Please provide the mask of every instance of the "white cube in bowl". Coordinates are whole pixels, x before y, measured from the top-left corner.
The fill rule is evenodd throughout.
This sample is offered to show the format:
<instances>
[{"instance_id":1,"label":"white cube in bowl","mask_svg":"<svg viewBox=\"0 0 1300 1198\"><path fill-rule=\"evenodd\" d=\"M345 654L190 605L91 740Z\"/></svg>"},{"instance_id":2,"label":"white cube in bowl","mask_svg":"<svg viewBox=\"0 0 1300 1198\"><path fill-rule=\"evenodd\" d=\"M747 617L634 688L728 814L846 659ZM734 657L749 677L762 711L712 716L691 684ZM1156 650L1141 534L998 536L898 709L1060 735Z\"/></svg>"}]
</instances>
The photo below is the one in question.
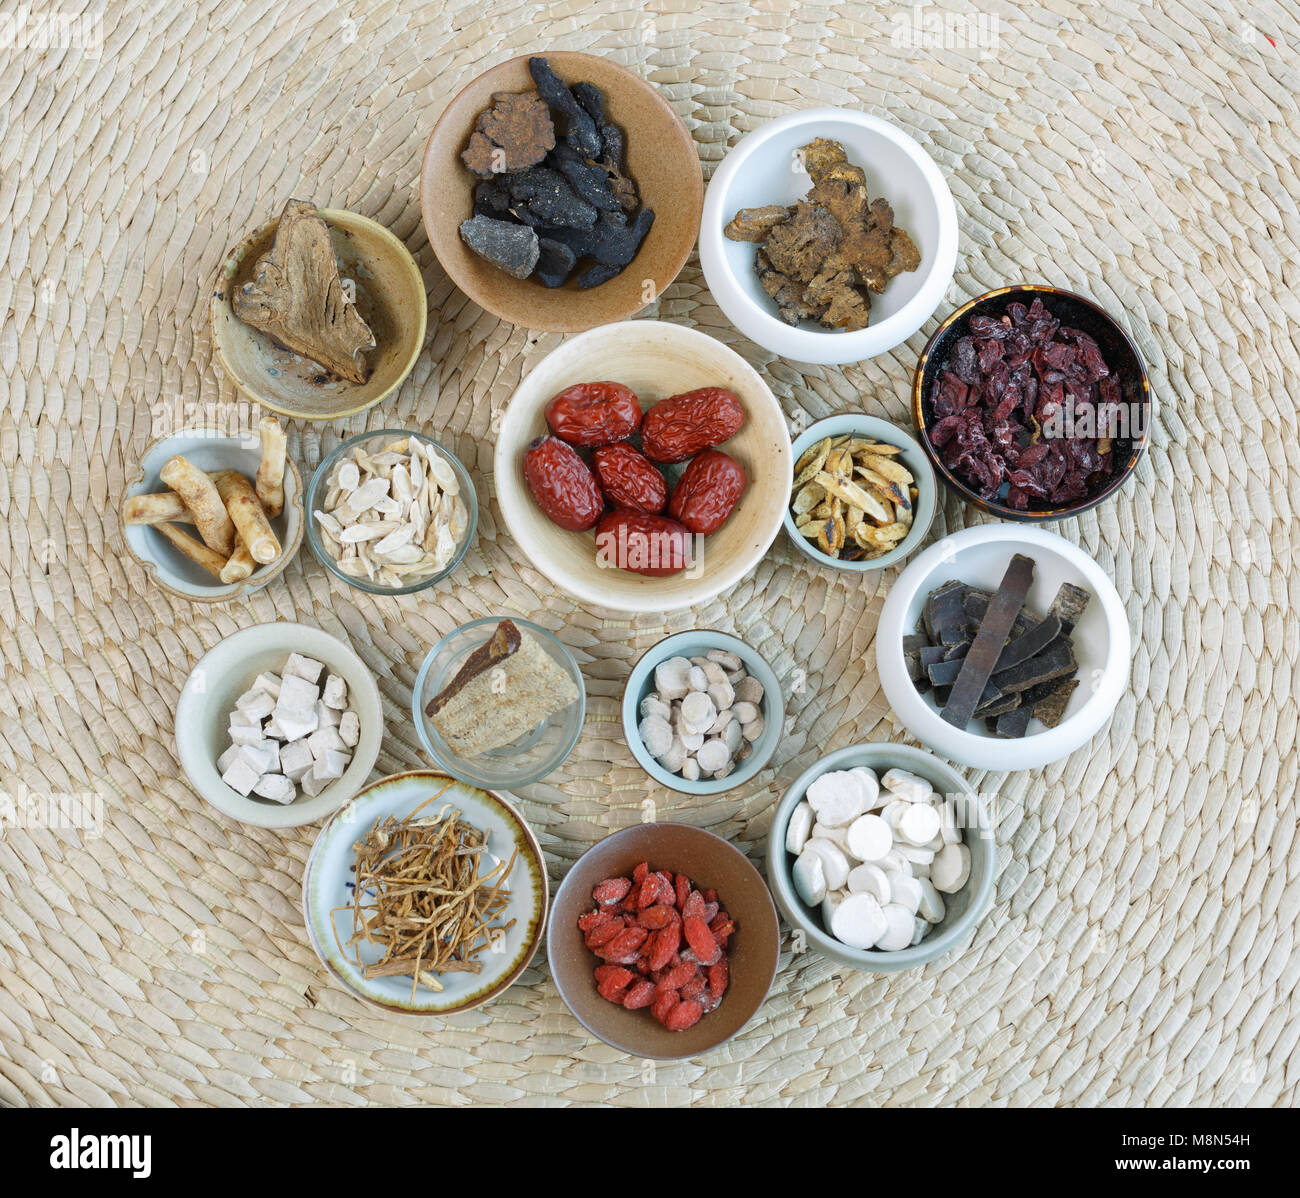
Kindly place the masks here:
<instances>
[{"instance_id":1,"label":"white cube in bowl","mask_svg":"<svg viewBox=\"0 0 1300 1198\"><path fill-rule=\"evenodd\" d=\"M1107 723L1128 683L1131 660L1131 637L1126 612L1112 581L1092 558L1062 537L1038 527L1007 523L992 523L964 529L932 545L906 567L886 597L876 632L877 668L882 687L896 717L917 738L946 758L972 767L996 770L1039 768L1080 748ZM903 637L915 632L928 594L951 579L988 590L996 590L1014 553L1034 559L1034 578L1024 608L1044 617L1062 582L1085 588L1092 597L1071 634L1079 682L1057 727L1047 728L1034 718L1023 738L1002 738L988 731L982 718L960 730L942 719L932 693L921 694L910 679L903 653Z\"/></svg>"},{"instance_id":2,"label":"white cube in bowl","mask_svg":"<svg viewBox=\"0 0 1300 1198\"><path fill-rule=\"evenodd\" d=\"M296 623L268 623L244 629L227 637L204 655L189 674L177 703L175 733L179 760L191 785L200 796L227 815L246 823L266 827L293 827L314 822L341 806L365 785L377 758L383 734L383 713L378 688L369 668L348 645L318 628ZM229 715L260 674L280 674L291 652L324 664L321 684L328 673L341 676L347 684L347 705L358 714L359 739L341 776L313 796L301 791L295 801L285 804L235 790L223 780L217 762L230 743Z\"/></svg>"},{"instance_id":3,"label":"white cube in bowl","mask_svg":"<svg viewBox=\"0 0 1300 1198\"><path fill-rule=\"evenodd\" d=\"M867 359L892 349L916 332L941 303L955 270L958 237L957 210L942 172L913 137L884 119L851 109L817 108L803 110L771 122L748 134L728 153L707 187L699 243L701 263L710 291L732 324L754 342L784 357L808 363L839 364ZM794 204L812 188L812 181L799 162L798 151L818 137L841 143L850 162L864 170L871 199L883 196L893 206L896 225L910 234L922 257L918 270L892 277L882 294L871 294L870 326L854 332L827 330L808 320L794 328L778 318L776 306L760 285L754 266L757 244L727 240L722 230L741 208Z\"/></svg>"}]
</instances>

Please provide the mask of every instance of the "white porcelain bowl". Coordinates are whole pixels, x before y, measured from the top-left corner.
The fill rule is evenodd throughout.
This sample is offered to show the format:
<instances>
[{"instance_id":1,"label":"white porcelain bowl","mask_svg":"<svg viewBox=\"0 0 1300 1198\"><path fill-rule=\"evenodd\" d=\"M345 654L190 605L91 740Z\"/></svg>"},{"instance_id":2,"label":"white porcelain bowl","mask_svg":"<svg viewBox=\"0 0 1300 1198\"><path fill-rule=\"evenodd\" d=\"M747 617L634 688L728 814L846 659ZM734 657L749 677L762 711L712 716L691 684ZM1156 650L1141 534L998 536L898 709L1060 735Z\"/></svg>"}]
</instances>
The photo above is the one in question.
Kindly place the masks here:
<instances>
[{"instance_id":1,"label":"white porcelain bowl","mask_svg":"<svg viewBox=\"0 0 1300 1198\"><path fill-rule=\"evenodd\" d=\"M268 623L244 629L225 638L201 658L189 675L177 703L175 734L180 763L194 791L222 812L245 823L266 827L293 827L315 822L344 803L363 787L376 761L383 734L383 713L378 689L370 670L349 646L318 628L294 623ZM215 762L229 744L228 717L238 698L262 671L278 673L292 651L322 662L328 671L340 675L347 682L349 703L358 713L361 738L343 775L313 798L303 794L287 806L253 795L243 796L223 782Z\"/></svg>"},{"instance_id":2,"label":"white porcelain bowl","mask_svg":"<svg viewBox=\"0 0 1300 1198\"><path fill-rule=\"evenodd\" d=\"M160 471L170 458L181 454L206 473L233 468L251 479L256 475L262 454L257 432L232 436L209 427L192 427L158 438L147 447L125 489L119 511L127 550L157 585L171 594L198 603L225 602L259 589L281 574L298 552L305 532L304 485L294 459L285 458L283 511L269 521L283 549L278 559L257 569L250 577L237 583L225 584L185 556L150 525L127 525L121 514L127 500L137 495L166 492L170 489L160 479ZM193 525L182 525L184 530L195 536Z\"/></svg>"},{"instance_id":3,"label":"white porcelain bowl","mask_svg":"<svg viewBox=\"0 0 1300 1198\"><path fill-rule=\"evenodd\" d=\"M890 122L852 109L816 108L793 113L750 132L728 153L707 187L699 241L700 257L708 287L729 320L752 341L784 357L807 363L840 364L867 359L897 346L917 331L938 307L954 274L958 241L957 210L942 172L917 141ZM722 230L740 208L795 203L813 186L810 177L798 167L797 150L818 137L841 142L851 163L863 167L872 199L882 196L893 206L896 224L910 234L922 256L919 269L891 279L883 294L871 296L871 325L866 329L848 333L822 329L811 321L794 328L781 321L753 271L756 244L727 240Z\"/></svg>"},{"instance_id":4,"label":"white porcelain bowl","mask_svg":"<svg viewBox=\"0 0 1300 1198\"><path fill-rule=\"evenodd\" d=\"M684 326L651 320L637 320L602 326L570 338L536 364L516 390L502 419L495 446L494 479L497 498L509 531L536 569L581 601L624 612L666 612L690 607L721 593L749 574L779 533L790 496L792 469L790 437L781 407L759 374L730 348L706 334ZM547 433L544 411L551 398L570 385L607 380L622 383L635 391L644 409L663 398L702 387L721 386L734 392L744 409L745 423L736 435L718 447L746 470L748 486L723 528L701 540L694 537L696 563L674 576L652 577L598 564L594 532L569 532L552 523L537 505L523 476L523 456L530 441Z\"/></svg>"},{"instance_id":5,"label":"white porcelain bowl","mask_svg":"<svg viewBox=\"0 0 1300 1198\"><path fill-rule=\"evenodd\" d=\"M1073 544L1039 527L997 522L964 529L930 546L900 574L884 603L876 633L877 670L883 690L897 718L913 735L946 758L972 767L1002 771L1039 768L1080 748L1107 723L1128 683L1131 658L1131 636L1126 612L1114 585L1094 560ZM1057 728L1049 729L1033 719L1024 738L1000 738L987 731L982 720L972 721L964 731L943 721L931 693L919 694L909 677L903 655L903 637L915 631L927 594L950 579L989 589L997 588L1012 556L1019 552L1035 561L1034 579L1025 607L1040 615L1045 614L1061 582L1084 587L1093 597L1072 633L1079 683Z\"/></svg>"}]
</instances>

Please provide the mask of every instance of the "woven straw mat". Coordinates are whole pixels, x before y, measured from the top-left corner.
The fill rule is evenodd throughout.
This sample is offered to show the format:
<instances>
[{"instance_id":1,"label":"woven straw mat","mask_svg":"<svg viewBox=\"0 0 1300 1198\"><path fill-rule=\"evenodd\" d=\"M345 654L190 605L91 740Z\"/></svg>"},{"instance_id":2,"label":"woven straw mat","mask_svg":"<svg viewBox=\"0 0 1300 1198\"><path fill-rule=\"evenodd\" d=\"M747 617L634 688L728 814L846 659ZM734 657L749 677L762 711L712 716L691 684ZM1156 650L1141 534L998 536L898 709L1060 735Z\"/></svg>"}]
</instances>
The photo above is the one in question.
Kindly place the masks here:
<instances>
[{"instance_id":1,"label":"woven straw mat","mask_svg":"<svg viewBox=\"0 0 1300 1198\"><path fill-rule=\"evenodd\" d=\"M1204 0L1019 6L986 0L982 43L932 35L907 6L764 3L484 3L155 0L87 9L89 36L77 47L9 44L0 61L0 379L0 573L0 781L10 796L84 792L103 798L103 830L16 825L0 836L0 1102L7 1104L1291 1104L1300 1084L1296 935L1297 627L1284 613L1300 602L1295 503L1300 496L1294 274L1299 239L1296 8L1259 2L1248 21ZM850 972L785 940L775 987L737 1039L698 1060L652 1066L592 1040L561 1004L541 952L517 983L484 1009L439 1021L405 1023L366 1009L329 978L307 943L299 887L316 826L271 833L222 818L186 786L174 750L171 715L191 664L237 627L300 619L348 639L378 675L388 721L376 776L426 765L405 714L417 665L435 639L474 616L523 614L557 631L580 659L591 703L583 737L562 770L519 794L557 883L579 853L656 802L658 815L714 829L760 861L776 797L818 755L859 741L901 738L873 670L875 622L896 570L863 582L812 568L780 537L749 579L694 611L633 619L576 605L527 564L502 525L492 488L492 413L559 338L501 324L454 290L428 248L416 186L424 141L449 97L485 68L511 55L557 47L607 55L653 81L693 131L707 176L741 135L801 106L848 105L891 119L919 139L948 177L961 217L957 273L935 318L892 353L846 368L801 366L769 355L732 330L706 291L695 255L649 315L698 327L733 346L764 375L792 418L859 408L905 423L913 367L934 323L963 300L1006 282L1045 281L1092 295L1132 331L1162 405L1150 452L1118 498L1057 528L1114 577L1136 638L1131 683L1110 724L1090 745L1044 770L967 776L998 797L998 882L991 912L963 950L928 968L885 977ZM205 292L228 248L295 195L373 216L409 245L429 286L429 344L397 396L361 418L290 428L290 451L306 472L340 439L376 426L432 431L468 464L482 499L478 539L452 580L416 596L379 601L331 580L307 550L267 589L230 606L193 606L168 596L125 556L117 509L127 474L153 436L196 414L250 420L233 386L214 369ZM698 801L648 786L619 732L621 686L636 655L666 633L698 626L735 630L785 674L805 670L773 768L739 791ZM947 496L930 540L979 518ZM922 13L977 15L964 0L938 0Z\"/></svg>"}]
</instances>

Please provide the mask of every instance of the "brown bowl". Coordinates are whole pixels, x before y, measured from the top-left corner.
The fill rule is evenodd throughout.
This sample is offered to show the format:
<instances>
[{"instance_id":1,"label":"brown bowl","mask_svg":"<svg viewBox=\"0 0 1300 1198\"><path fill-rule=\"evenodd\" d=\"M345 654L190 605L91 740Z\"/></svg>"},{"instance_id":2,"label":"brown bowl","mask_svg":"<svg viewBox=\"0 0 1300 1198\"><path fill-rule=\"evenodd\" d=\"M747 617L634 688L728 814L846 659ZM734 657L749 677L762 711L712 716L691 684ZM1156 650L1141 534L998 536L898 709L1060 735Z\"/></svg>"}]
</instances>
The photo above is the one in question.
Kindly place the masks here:
<instances>
[{"instance_id":1,"label":"brown bowl","mask_svg":"<svg viewBox=\"0 0 1300 1198\"><path fill-rule=\"evenodd\" d=\"M586 80L601 89L609 117L626 132L628 172L638 185L644 204L655 211L654 224L631 264L614 279L585 291L572 282L551 290L535 279L516 280L470 251L459 236L459 225L472 215L475 178L459 159L481 111L490 105L493 92L525 92L533 87L526 54L493 67L466 86L442 113L428 141L421 168L420 193L424 222L431 247L452 281L480 307L513 324L544 331L575 332L627 318L660 296L680 271L693 248L699 229L703 203L703 184L699 158L690 132L657 89L635 74L605 58L581 53L554 51L544 55L554 71L568 84Z\"/></svg>"},{"instance_id":2,"label":"brown bowl","mask_svg":"<svg viewBox=\"0 0 1300 1198\"><path fill-rule=\"evenodd\" d=\"M664 1060L695 1057L729 1040L753 1017L769 991L776 970L780 939L776 910L764 880L749 859L723 839L703 829L676 823L650 823L623 829L590 848L569 870L553 901L547 936L547 952L552 975L563 1000L584 1027L605 1042L638 1057ZM586 946L576 920L593 907L592 888L605 878L629 875L642 860L653 868L688 874L699 887L716 889L721 904L737 925L730 946L730 984L719 1006L686 1031L671 1032L656 1021L648 1009L629 1011L604 999L597 993L593 970L602 963Z\"/></svg>"},{"instance_id":3,"label":"brown bowl","mask_svg":"<svg viewBox=\"0 0 1300 1198\"><path fill-rule=\"evenodd\" d=\"M1093 300L1050 285L1018 285L995 289L960 306L941 323L923 350L914 376L912 402L914 420L923 449L940 479L966 502L1001 520L1036 523L1076 516L1113 496L1131 477L1149 441L1155 408L1146 369L1138 350L1121 326ZM1120 381L1123 403L1137 416L1132 435L1114 441L1114 468L1108 476L1096 480L1084 497L1055 507L1045 504L1022 511L981 495L948 467L928 434L932 419L930 396L935 379L946 366L958 339L967 332L971 315L1002 316L1013 301L1028 304L1039 297L1061 324L1080 329L1094 338L1108 365Z\"/></svg>"}]
</instances>

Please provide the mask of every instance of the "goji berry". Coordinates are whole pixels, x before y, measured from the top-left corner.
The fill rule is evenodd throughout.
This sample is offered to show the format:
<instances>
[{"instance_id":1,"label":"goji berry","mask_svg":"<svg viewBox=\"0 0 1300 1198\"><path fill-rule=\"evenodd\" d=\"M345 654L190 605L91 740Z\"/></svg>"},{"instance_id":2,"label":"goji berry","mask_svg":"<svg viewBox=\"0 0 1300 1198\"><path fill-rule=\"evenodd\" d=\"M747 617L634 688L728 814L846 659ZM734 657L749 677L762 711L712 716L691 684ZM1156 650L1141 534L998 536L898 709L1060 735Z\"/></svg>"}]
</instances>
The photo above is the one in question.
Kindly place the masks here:
<instances>
[{"instance_id":1,"label":"goji berry","mask_svg":"<svg viewBox=\"0 0 1300 1198\"><path fill-rule=\"evenodd\" d=\"M661 990L679 990L696 976L697 968L693 963L680 963L673 967L660 979L659 986Z\"/></svg>"},{"instance_id":2,"label":"goji berry","mask_svg":"<svg viewBox=\"0 0 1300 1198\"><path fill-rule=\"evenodd\" d=\"M628 878L611 878L598 883L593 890L593 899L602 906L609 906L622 900L631 891L632 883Z\"/></svg>"},{"instance_id":3,"label":"goji berry","mask_svg":"<svg viewBox=\"0 0 1300 1198\"><path fill-rule=\"evenodd\" d=\"M632 885L638 885L643 882L649 871L648 863L644 861L634 867L632 874Z\"/></svg>"},{"instance_id":4,"label":"goji berry","mask_svg":"<svg viewBox=\"0 0 1300 1198\"><path fill-rule=\"evenodd\" d=\"M683 909L691 892L692 886L690 879L681 873L675 876L675 886L676 904L679 910Z\"/></svg>"},{"instance_id":5,"label":"goji berry","mask_svg":"<svg viewBox=\"0 0 1300 1198\"><path fill-rule=\"evenodd\" d=\"M585 934L585 942L590 949L594 950L610 942L624 930L624 924L621 918L615 918Z\"/></svg>"},{"instance_id":6,"label":"goji berry","mask_svg":"<svg viewBox=\"0 0 1300 1198\"><path fill-rule=\"evenodd\" d=\"M693 890L681 908L683 919L702 917L705 907L704 899L698 891Z\"/></svg>"},{"instance_id":7,"label":"goji berry","mask_svg":"<svg viewBox=\"0 0 1300 1198\"><path fill-rule=\"evenodd\" d=\"M685 999L672 1006L667 1013L665 1025L669 1030L678 1031L687 1029L695 1025L704 1013L701 1003L690 999Z\"/></svg>"},{"instance_id":8,"label":"goji berry","mask_svg":"<svg viewBox=\"0 0 1300 1198\"><path fill-rule=\"evenodd\" d=\"M707 903L713 903L718 902L718 895L716 890L711 888L706 888L701 891L703 899Z\"/></svg>"},{"instance_id":9,"label":"goji berry","mask_svg":"<svg viewBox=\"0 0 1300 1198\"><path fill-rule=\"evenodd\" d=\"M683 1000L696 998L707 989L707 978L701 973L697 972L681 989L680 994Z\"/></svg>"},{"instance_id":10,"label":"goji berry","mask_svg":"<svg viewBox=\"0 0 1300 1198\"><path fill-rule=\"evenodd\" d=\"M648 908L658 902L662 895L662 881L657 873L648 874L641 884L636 899L636 906L640 909Z\"/></svg>"},{"instance_id":11,"label":"goji berry","mask_svg":"<svg viewBox=\"0 0 1300 1198\"><path fill-rule=\"evenodd\" d=\"M608 911L595 910L579 917L578 922L579 928L584 931L590 931L610 922L613 917Z\"/></svg>"},{"instance_id":12,"label":"goji berry","mask_svg":"<svg viewBox=\"0 0 1300 1198\"><path fill-rule=\"evenodd\" d=\"M620 966L607 964L597 966L594 971L595 980L600 983L612 977L628 976L622 978L622 984L626 986L632 979L628 971Z\"/></svg>"},{"instance_id":13,"label":"goji berry","mask_svg":"<svg viewBox=\"0 0 1300 1198\"><path fill-rule=\"evenodd\" d=\"M719 946L725 947L728 940L735 930L735 925L731 920L720 917L710 924L710 930Z\"/></svg>"},{"instance_id":14,"label":"goji berry","mask_svg":"<svg viewBox=\"0 0 1300 1198\"><path fill-rule=\"evenodd\" d=\"M729 978L729 966L725 958L708 968L708 989L715 999L720 999L727 989Z\"/></svg>"},{"instance_id":15,"label":"goji berry","mask_svg":"<svg viewBox=\"0 0 1300 1198\"><path fill-rule=\"evenodd\" d=\"M624 1007L629 1010L634 1010L650 1006L656 999L656 988L654 983L644 978L637 981L627 988L623 1001Z\"/></svg>"},{"instance_id":16,"label":"goji berry","mask_svg":"<svg viewBox=\"0 0 1300 1198\"><path fill-rule=\"evenodd\" d=\"M652 1014L657 1021L667 1026L667 1021L671 1012L678 1004L680 1000L676 991L668 991L657 995L651 1008Z\"/></svg>"},{"instance_id":17,"label":"goji berry","mask_svg":"<svg viewBox=\"0 0 1300 1198\"><path fill-rule=\"evenodd\" d=\"M608 974L599 982L597 988L600 995L607 1000L616 1003L621 1003L624 991L635 976L628 970L620 968Z\"/></svg>"},{"instance_id":18,"label":"goji berry","mask_svg":"<svg viewBox=\"0 0 1300 1198\"><path fill-rule=\"evenodd\" d=\"M636 920L637 924L648 929L657 930L664 928L677 917L674 909L663 905L653 905L638 913Z\"/></svg>"},{"instance_id":19,"label":"goji berry","mask_svg":"<svg viewBox=\"0 0 1300 1198\"><path fill-rule=\"evenodd\" d=\"M720 909L718 902L705 900L704 909L701 917L706 923L711 924L718 914Z\"/></svg>"},{"instance_id":20,"label":"goji berry","mask_svg":"<svg viewBox=\"0 0 1300 1198\"><path fill-rule=\"evenodd\" d=\"M644 929L636 927L628 927L618 933L606 946L610 956L622 956L628 954L635 954L647 937L649 933Z\"/></svg>"},{"instance_id":21,"label":"goji berry","mask_svg":"<svg viewBox=\"0 0 1300 1198\"><path fill-rule=\"evenodd\" d=\"M661 969L669 962L678 949L681 941L681 930L674 925L669 925L655 934L654 946L650 950L649 958L652 969Z\"/></svg>"}]
</instances>

